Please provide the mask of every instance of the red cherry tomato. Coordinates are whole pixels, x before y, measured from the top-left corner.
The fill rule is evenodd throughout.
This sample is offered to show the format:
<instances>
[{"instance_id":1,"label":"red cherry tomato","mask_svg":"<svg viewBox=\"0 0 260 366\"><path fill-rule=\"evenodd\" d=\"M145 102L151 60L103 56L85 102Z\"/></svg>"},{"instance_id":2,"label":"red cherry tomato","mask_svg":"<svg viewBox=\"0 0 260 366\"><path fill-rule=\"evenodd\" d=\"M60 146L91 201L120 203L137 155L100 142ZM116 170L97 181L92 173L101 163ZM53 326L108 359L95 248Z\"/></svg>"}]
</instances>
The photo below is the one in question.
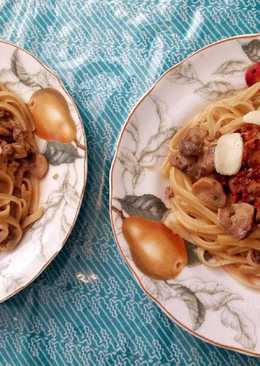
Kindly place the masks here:
<instances>
[{"instance_id":1,"label":"red cherry tomato","mask_svg":"<svg viewBox=\"0 0 260 366\"><path fill-rule=\"evenodd\" d=\"M254 64L247 69L245 75L245 79L248 86L251 86L257 82L260 81L260 62Z\"/></svg>"}]
</instances>

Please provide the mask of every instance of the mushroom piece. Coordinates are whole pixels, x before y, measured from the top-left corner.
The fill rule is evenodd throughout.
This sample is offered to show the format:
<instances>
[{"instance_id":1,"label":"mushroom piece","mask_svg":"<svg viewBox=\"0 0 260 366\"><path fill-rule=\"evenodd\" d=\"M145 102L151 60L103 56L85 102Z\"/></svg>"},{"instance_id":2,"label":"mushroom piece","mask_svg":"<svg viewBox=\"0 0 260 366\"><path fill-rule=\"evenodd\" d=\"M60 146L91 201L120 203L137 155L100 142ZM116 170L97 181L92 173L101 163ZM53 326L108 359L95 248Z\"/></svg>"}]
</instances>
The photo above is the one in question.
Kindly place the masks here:
<instances>
[{"instance_id":1,"label":"mushroom piece","mask_svg":"<svg viewBox=\"0 0 260 366\"><path fill-rule=\"evenodd\" d=\"M170 161L171 165L175 167L184 172L186 172L191 166L195 164L196 160L194 158L190 157L189 158L182 155L177 152L173 153L172 153L170 157Z\"/></svg>"},{"instance_id":2,"label":"mushroom piece","mask_svg":"<svg viewBox=\"0 0 260 366\"><path fill-rule=\"evenodd\" d=\"M193 194L210 209L216 210L225 206L226 202L226 195L223 190L222 185L216 180L212 178L207 177L203 177L193 184L192 189Z\"/></svg>"},{"instance_id":3,"label":"mushroom piece","mask_svg":"<svg viewBox=\"0 0 260 366\"><path fill-rule=\"evenodd\" d=\"M172 153L170 157L170 161L171 165L180 170L189 176L193 178L198 179L200 176L200 168L196 162L196 158L192 157L186 157L180 154L178 153L180 152L174 152L176 153Z\"/></svg>"},{"instance_id":4,"label":"mushroom piece","mask_svg":"<svg viewBox=\"0 0 260 366\"><path fill-rule=\"evenodd\" d=\"M206 136L206 131L198 127L194 127L189 129L186 135L181 141L179 145L179 149L180 153L184 156L189 157L194 156L192 157L197 157L202 153L203 147L204 139Z\"/></svg>"},{"instance_id":5,"label":"mushroom piece","mask_svg":"<svg viewBox=\"0 0 260 366\"><path fill-rule=\"evenodd\" d=\"M197 164L200 171L200 176L207 176L215 172L214 156L215 148L214 146L205 146L203 149L203 154L198 160Z\"/></svg>"},{"instance_id":6,"label":"mushroom piece","mask_svg":"<svg viewBox=\"0 0 260 366\"><path fill-rule=\"evenodd\" d=\"M247 203L242 202L242 203L233 204L232 206L219 209L218 212L219 221L222 226L227 233L231 235L235 238L239 240L244 239L251 230L253 225L254 213L255 210L253 206Z\"/></svg>"}]
</instances>

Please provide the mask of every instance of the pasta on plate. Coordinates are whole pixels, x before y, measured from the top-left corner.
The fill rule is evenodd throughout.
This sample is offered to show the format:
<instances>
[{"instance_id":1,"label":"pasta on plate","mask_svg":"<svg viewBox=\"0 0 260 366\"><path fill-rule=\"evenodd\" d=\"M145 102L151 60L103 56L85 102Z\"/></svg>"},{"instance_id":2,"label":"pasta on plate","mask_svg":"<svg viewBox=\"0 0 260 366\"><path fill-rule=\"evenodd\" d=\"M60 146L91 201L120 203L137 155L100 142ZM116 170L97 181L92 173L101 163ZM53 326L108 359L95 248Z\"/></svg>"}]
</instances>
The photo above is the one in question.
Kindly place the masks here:
<instances>
[{"instance_id":1,"label":"pasta on plate","mask_svg":"<svg viewBox=\"0 0 260 366\"><path fill-rule=\"evenodd\" d=\"M34 134L34 122L30 112L26 104L16 95L8 90L4 85L0 85L0 251L6 251L14 249L20 241L24 232L30 225L41 217L43 213L43 209L38 207L39 197L39 182L45 175L48 169L48 165L47 161L43 155L39 153Z\"/></svg>"},{"instance_id":2,"label":"pasta on plate","mask_svg":"<svg viewBox=\"0 0 260 366\"><path fill-rule=\"evenodd\" d=\"M164 163L162 169L163 174L168 178L170 193L169 198L171 213L166 220L166 225L183 238L193 243L197 248L197 252L202 262L211 267L222 267L241 282L248 286L260 289L260 120L251 122L252 115L257 116L260 110L260 82L229 97L211 104L179 130L170 142L168 157Z\"/></svg>"}]
</instances>

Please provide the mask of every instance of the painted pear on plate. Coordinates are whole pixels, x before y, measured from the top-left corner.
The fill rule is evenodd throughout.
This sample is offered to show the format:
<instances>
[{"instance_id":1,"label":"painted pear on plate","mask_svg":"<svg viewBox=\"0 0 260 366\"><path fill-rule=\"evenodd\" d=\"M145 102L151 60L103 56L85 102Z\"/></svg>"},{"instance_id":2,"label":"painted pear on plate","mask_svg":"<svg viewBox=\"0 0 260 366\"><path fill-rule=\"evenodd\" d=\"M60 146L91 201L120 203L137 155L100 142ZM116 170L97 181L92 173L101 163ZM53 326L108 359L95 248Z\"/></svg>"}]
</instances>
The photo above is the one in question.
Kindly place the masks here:
<instances>
[{"instance_id":1,"label":"painted pear on plate","mask_svg":"<svg viewBox=\"0 0 260 366\"><path fill-rule=\"evenodd\" d=\"M28 106L32 114L35 124L35 131L36 135L45 140L52 140L64 143L68 143L76 141L76 126L70 113L68 105L63 95L55 89L51 88L45 88L37 91L33 94L29 102Z\"/></svg>"},{"instance_id":2,"label":"painted pear on plate","mask_svg":"<svg viewBox=\"0 0 260 366\"><path fill-rule=\"evenodd\" d=\"M137 267L144 273L152 278L164 280L175 278L182 270L187 263L187 254L185 244L183 240L179 236L175 234L161 222L144 219L143 217L135 216L131 216L123 220L122 228L124 236L129 245L133 259Z\"/></svg>"}]
</instances>

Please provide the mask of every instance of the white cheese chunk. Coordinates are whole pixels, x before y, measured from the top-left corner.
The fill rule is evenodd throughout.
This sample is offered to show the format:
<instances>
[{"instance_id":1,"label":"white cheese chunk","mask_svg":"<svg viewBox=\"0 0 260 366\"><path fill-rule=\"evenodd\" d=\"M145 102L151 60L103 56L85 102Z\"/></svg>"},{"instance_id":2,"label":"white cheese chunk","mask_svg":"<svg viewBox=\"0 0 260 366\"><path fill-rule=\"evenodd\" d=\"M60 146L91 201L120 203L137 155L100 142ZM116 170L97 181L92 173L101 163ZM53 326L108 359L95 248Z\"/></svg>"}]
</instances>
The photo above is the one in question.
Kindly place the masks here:
<instances>
[{"instance_id":1,"label":"white cheese chunk","mask_svg":"<svg viewBox=\"0 0 260 366\"><path fill-rule=\"evenodd\" d=\"M230 176L238 173L241 167L243 154L243 141L240 133L229 133L220 137L215 148L214 159L215 168L218 173L222 175L226 175Z\"/></svg>"}]
</instances>

